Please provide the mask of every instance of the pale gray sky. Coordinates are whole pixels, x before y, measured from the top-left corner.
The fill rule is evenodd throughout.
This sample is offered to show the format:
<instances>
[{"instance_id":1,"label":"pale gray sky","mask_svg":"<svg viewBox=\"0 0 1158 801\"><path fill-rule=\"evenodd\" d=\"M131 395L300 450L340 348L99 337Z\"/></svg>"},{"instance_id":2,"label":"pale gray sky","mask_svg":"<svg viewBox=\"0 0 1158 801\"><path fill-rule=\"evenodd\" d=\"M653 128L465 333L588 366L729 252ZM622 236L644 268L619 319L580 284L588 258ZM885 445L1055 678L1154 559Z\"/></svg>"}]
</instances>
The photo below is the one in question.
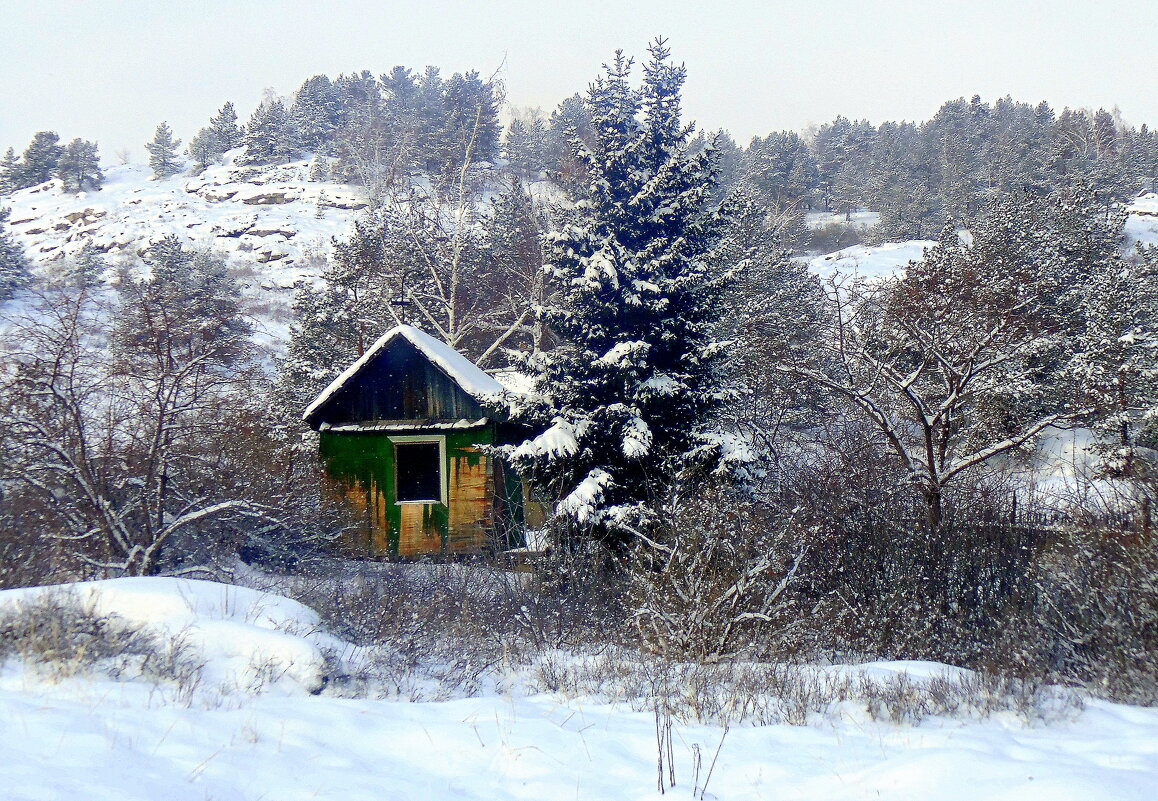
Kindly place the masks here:
<instances>
[{"instance_id":1,"label":"pale gray sky","mask_svg":"<svg viewBox=\"0 0 1158 801\"><path fill-rule=\"evenodd\" d=\"M617 47L642 59L647 44L657 33L668 37L674 56L688 66L684 112L706 129L727 128L743 144L753 135L823 123L839 114L873 121L929 118L944 100L980 93L987 101L1006 94L1028 102L1047 100L1055 107L1118 107L1132 124L1158 124L1158 2L971 0L943 3L932 0L742 0L714 3L686 0L555 0L333 0L324 3L287 0L5 0L0 6L0 146L22 150L37 129L98 140L105 160L126 146L138 160L158 121L167 120L186 142L226 100L233 100L244 122L268 86L288 96L309 76L369 69L379 75L398 63L417 69L433 63L445 74L477 68L484 76L499 72L512 105L552 108L566 96L584 89Z\"/></svg>"}]
</instances>

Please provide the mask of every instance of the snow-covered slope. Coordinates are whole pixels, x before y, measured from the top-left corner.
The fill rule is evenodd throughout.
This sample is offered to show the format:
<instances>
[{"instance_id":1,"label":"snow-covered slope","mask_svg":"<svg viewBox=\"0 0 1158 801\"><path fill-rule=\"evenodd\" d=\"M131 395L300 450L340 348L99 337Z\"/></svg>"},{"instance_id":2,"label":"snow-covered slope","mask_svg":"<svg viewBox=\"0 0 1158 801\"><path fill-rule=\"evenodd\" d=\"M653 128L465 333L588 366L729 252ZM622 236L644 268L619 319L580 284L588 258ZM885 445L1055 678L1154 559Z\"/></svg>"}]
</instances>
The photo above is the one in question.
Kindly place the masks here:
<instances>
[{"instance_id":1,"label":"snow-covered slope","mask_svg":"<svg viewBox=\"0 0 1158 801\"><path fill-rule=\"evenodd\" d=\"M1128 246L1137 245L1158 245L1158 193L1151 192L1137 198L1128 208L1130 215L1127 219L1125 226L1125 231Z\"/></svg>"},{"instance_id":2,"label":"snow-covered slope","mask_svg":"<svg viewBox=\"0 0 1158 801\"><path fill-rule=\"evenodd\" d=\"M896 275L903 272L911 261L921 261L925 249L937 243L931 240L916 240L898 243L883 243L875 246L859 245L814 258L809 263L809 269L820 278L829 278L839 275L871 280Z\"/></svg>"},{"instance_id":3,"label":"snow-covered slope","mask_svg":"<svg viewBox=\"0 0 1158 801\"><path fill-rule=\"evenodd\" d=\"M859 245L813 258L809 261L810 271L822 278L830 278L837 275L873 280L903 273L910 261L921 261L925 249L937 243L931 240L913 240L902 242L888 242L877 245ZM1129 213L1125 225L1125 248L1128 252L1139 245L1158 245L1158 193L1148 193L1135 199L1127 208ZM870 213L860 212L862 217Z\"/></svg>"},{"instance_id":4,"label":"snow-covered slope","mask_svg":"<svg viewBox=\"0 0 1158 801\"><path fill-rule=\"evenodd\" d=\"M2 203L11 206L10 228L32 259L42 263L76 254L86 243L109 256L134 255L166 235L175 234L192 244L225 254L233 263L251 263L260 282L266 289L290 287L298 279L318 274L310 257L328 252L331 237L345 235L357 213L367 205L364 193L354 187L308 180L309 162L301 161L270 167L237 167L229 157L224 165L211 167L199 176L180 175L158 181L151 180L150 168L140 165L110 167L102 190L77 194L63 193L57 180L14 193Z\"/></svg>"},{"instance_id":5,"label":"snow-covered slope","mask_svg":"<svg viewBox=\"0 0 1158 801\"><path fill-rule=\"evenodd\" d=\"M489 693L437 703L312 693L322 639L314 612L284 598L223 585L174 579L127 579L76 586L70 591L102 615L112 614L190 642L190 657L204 662L207 676L249 678L226 686L209 680L184 696L121 671L67 676L12 658L0 667L0 794L5 801L94 798L127 801L361 799L588 799L602 801L698 797L696 786L708 783L705 799L850 799L1150 801L1158 796L1158 710L1091 701L1051 722L1027 724L1010 711L983 718L927 718L918 724L888 722L850 699L800 725L721 725L673 722L671 758L677 785L662 797L656 789L656 718L648 708L537 692L512 675ZM908 662L859 666L864 675L885 678L905 673L915 680L962 672L936 664ZM36 589L0 592L0 610L44 591Z\"/></svg>"}]
</instances>

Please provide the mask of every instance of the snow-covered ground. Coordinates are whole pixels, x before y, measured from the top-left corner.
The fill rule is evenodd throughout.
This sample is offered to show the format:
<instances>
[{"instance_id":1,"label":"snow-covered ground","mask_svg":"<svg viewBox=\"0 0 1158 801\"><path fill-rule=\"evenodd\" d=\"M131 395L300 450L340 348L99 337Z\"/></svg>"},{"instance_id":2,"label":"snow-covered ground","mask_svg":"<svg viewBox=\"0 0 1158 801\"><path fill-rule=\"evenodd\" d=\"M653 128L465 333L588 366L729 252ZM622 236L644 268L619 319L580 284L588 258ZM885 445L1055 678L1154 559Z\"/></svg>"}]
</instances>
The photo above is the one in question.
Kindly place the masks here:
<instances>
[{"instance_id":1,"label":"snow-covered ground","mask_svg":"<svg viewBox=\"0 0 1158 801\"><path fill-rule=\"evenodd\" d=\"M1158 245L1158 193L1151 192L1140 196L1128 206L1129 215L1125 224L1125 232L1127 239L1127 246L1146 245Z\"/></svg>"},{"instance_id":2,"label":"snow-covered ground","mask_svg":"<svg viewBox=\"0 0 1158 801\"><path fill-rule=\"evenodd\" d=\"M878 212L860 210L850 214L840 213L821 212L817 211L809 212L805 215L805 223L809 228L818 229L833 225L838 225L866 229L875 225L879 222L880 216Z\"/></svg>"},{"instance_id":3,"label":"snow-covered ground","mask_svg":"<svg viewBox=\"0 0 1158 801\"><path fill-rule=\"evenodd\" d=\"M923 258L925 249L937 243L931 240L915 240L897 243L885 243L873 246L859 245L814 258L809 263L809 268L817 276L826 279L839 275L870 280L889 277L902 273L908 266L910 262L919 261Z\"/></svg>"},{"instance_id":4,"label":"snow-covered ground","mask_svg":"<svg viewBox=\"0 0 1158 801\"><path fill-rule=\"evenodd\" d=\"M931 240L913 240L902 242L888 242L877 245L859 245L813 258L809 261L809 268L817 276L826 279L839 275L871 280L890 277L902 273L910 262L922 260L925 249L937 243ZM1139 245L1158 245L1158 194L1149 193L1136 198L1127 208L1129 214L1125 224L1126 248L1130 250ZM809 225L819 228L830 217L840 217L843 221L843 215L809 215ZM853 224L868 225L873 222L868 211L855 214Z\"/></svg>"},{"instance_id":5,"label":"snow-covered ground","mask_svg":"<svg viewBox=\"0 0 1158 801\"><path fill-rule=\"evenodd\" d=\"M317 678L342 644L320 630L316 614L291 600L236 587L175 579L122 579L76 586L71 595L97 610L187 641L188 653L205 662L208 678L193 695L177 695L171 686L100 673L63 677L50 669L10 659L0 670L0 797L8 801L72 798L154 801L360 799L598 799L602 801L656 798L656 722L652 714L590 698L537 693L515 679L478 697L435 703L340 697L318 689ZM1150 801L1158 796L1158 711L1093 701L1052 723L1027 724L1009 712L982 720L930 718L915 726L881 722L848 701L800 726L721 726L674 723L673 748L677 798L694 797L695 754L701 754L700 784L719 750L706 797L721 799L856 799ZM918 678L950 669L924 663L887 663L863 667L878 676L906 671ZM0 611L31 600L45 589L0 592Z\"/></svg>"}]
</instances>

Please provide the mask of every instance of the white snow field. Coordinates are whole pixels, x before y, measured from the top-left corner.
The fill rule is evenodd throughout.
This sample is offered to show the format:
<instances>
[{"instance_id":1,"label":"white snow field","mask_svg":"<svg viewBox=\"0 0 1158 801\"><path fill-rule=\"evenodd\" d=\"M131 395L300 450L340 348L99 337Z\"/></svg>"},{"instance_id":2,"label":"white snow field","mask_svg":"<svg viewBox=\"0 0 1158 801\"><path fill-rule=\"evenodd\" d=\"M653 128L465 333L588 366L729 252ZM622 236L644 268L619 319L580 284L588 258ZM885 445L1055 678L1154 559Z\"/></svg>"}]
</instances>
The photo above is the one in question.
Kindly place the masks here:
<instances>
[{"instance_id":1,"label":"white snow field","mask_svg":"<svg viewBox=\"0 0 1158 801\"><path fill-rule=\"evenodd\" d=\"M313 611L283 597L210 582L155 577L75 584L66 591L83 605L186 641L186 651L205 663L206 679L191 696L170 685L101 672L68 676L12 656L0 670L0 797L7 801L72 799L130 801L460 800L503 801L507 799L624 801L660 797L656 783L656 723L652 714L592 699L529 693L515 675L482 696L438 703L337 697L319 691L322 672L343 644L321 631ZM982 720L928 719L916 726L879 722L848 701L800 726L716 726L675 723L673 733L676 784L667 797L694 798L693 754L702 753L701 785L719 748L707 791L707 799L854 799L1150 801L1158 797L1158 711L1090 701L1051 723L1027 724L1009 712ZM926 663L880 663L860 668L882 676L906 670L917 678L952 669ZM62 589L40 588L0 592L1 612Z\"/></svg>"},{"instance_id":2,"label":"white snow field","mask_svg":"<svg viewBox=\"0 0 1158 801\"><path fill-rule=\"evenodd\" d=\"M858 245L810 259L809 268L812 273L823 279L829 279L837 276L872 280L891 277L903 273L911 262L917 262L923 259L925 249L937 244L932 240L915 240L897 243L884 243L874 246Z\"/></svg>"},{"instance_id":3,"label":"white snow field","mask_svg":"<svg viewBox=\"0 0 1158 801\"><path fill-rule=\"evenodd\" d=\"M1151 192L1137 197L1128 207L1129 214L1125 224L1125 233L1127 240L1127 246L1148 245L1158 245L1158 193Z\"/></svg>"}]
</instances>

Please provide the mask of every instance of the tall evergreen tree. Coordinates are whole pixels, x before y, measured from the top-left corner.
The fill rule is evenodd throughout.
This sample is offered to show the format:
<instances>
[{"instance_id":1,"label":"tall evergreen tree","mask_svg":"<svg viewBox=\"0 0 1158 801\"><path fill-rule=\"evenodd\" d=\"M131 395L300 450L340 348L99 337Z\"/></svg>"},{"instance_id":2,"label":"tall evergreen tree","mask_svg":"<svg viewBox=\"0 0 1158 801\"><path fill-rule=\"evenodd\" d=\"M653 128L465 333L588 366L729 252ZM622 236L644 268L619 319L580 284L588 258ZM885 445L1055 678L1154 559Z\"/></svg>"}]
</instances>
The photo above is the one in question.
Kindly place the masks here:
<instances>
[{"instance_id":1,"label":"tall evergreen tree","mask_svg":"<svg viewBox=\"0 0 1158 801\"><path fill-rule=\"evenodd\" d=\"M217 145L223 153L241 146L244 142L244 132L237 122L238 118L232 102L226 102L220 110L210 119L209 128Z\"/></svg>"},{"instance_id":2,"label":"tall evergreen tree","mask_svg":"<svg viewBox=\"0 0 1158 801\"><path fill-rule=\"evenodd\" d=\"M31 187L49 180L55 176L63 149L59 144L59 136L55 132L43 131L35 134L29 145L24 152L19 166L17 188Z\"/></svg>"},{"instance_id":3,"label":"tall evergreen tree","mask_svg":"<svg viewBox=\"0 0 1158 801\"><path fill-rule=\"evenodd\" d=\"M188 154L193 160L192 172L199 174L221 158L224 152L215 132L210 126L200 130L190 141L188 147Z\"/></svg>"},{"instance_id":4,"label":"tall evergreen tree","mask_svg":"<svg viewBox=\"0 0 1158 801\"><path fill-rule=\"evenodd\" d=\"M14 149L9 146L0 160L0 195L8 194L19 188L18 184L19 180L19 162L16 157Z\"/></svg>"},{"instance_id":5,"label":"tall evergreen tree","mask_svg":"<svg viewBox=\"0 0 1158 801\"><path fill-rule=\"evenodd\" d=\"M680 122L680 93L687 71L671 62L663 39L650 46L641 91L628 84L632 62L619 53L588 91L593 128L593 143L572 142L587 175L572 215L550 242L551 268L561 294L544 312L545 323L564 343L528 362L535 375L534 394L513 406L516 419L545 430L540 436L503 451L522 473L557 502L556 519L567 536L600 541L621 553L657 522L652 500L668 494L691 467L716 467L720 451L708 433L708 417L722 401L717 372L720 349L712 336L723 281L708 257L718 237L717 219L705 207L714 183L710 149L690 156L687 148L693 128Z\"/></svg>"},{"instance_id":6,"label":"tall evergreen tree","mask_svg":"<svg viewBox=\"0 0 1158 801\"><path fill-rule=\"evenodd\" d=\"M260 164L275 163L287 160L293 153L287 126L288 114L284 103L280 98L267 97L254 112L246 126L245 141L245 154L238 162L244 164Z\"/></svg>"},{"instance_id":7,"label":"tall evergreen tree","mask_svg":"<svg viewBox=\"0 0 1158 801\"><path fill-rule=\"evenodd\" d=\"M178 148L181 143L181 139L174 139L170 128L167 123L163 121L156 128L153 140L145 145L146 150L150 153L149 164L153 172L153 180L162 180L180 172L182 167L178 155Z\"/></svg>"},{"instance_id":8,"label":"tall evergreen tree","mask_svg":"<svg viewBox=\"0 0 1158 801\"><path fill-rule=\"evenodd\" d=\"M8 299L18 289L26 284L30 278L29 263L21 247L16 241L8 229L8 220L11 209L0 207L0 301Z\"/></svg>"},{"instance_id":9,"label":"tall evergreen tree","mask_svg":"<svg viewBox=\"0 0 1158 801\"><path fill-rule=\"evenodd\" d=\"M104 178L100 165L97 143L75 138L64 149L58 165L58 174L64 190L78 193L87 189L97 190L101 188Z\"/></svg>"},{"instance_id":10,"label":"tall evergreen tree","mask_svg":"<svg viewBox=\"0 0 1158 801\"><path fill-rule=\"evenodd\" d=\"M288 136L295 147L310 152L321 152L327 150L334 137L340 123L340 108L332 82L326 75L316 75L306 80L297 92L287 117Z\"/></svg>"}]
</instances>

